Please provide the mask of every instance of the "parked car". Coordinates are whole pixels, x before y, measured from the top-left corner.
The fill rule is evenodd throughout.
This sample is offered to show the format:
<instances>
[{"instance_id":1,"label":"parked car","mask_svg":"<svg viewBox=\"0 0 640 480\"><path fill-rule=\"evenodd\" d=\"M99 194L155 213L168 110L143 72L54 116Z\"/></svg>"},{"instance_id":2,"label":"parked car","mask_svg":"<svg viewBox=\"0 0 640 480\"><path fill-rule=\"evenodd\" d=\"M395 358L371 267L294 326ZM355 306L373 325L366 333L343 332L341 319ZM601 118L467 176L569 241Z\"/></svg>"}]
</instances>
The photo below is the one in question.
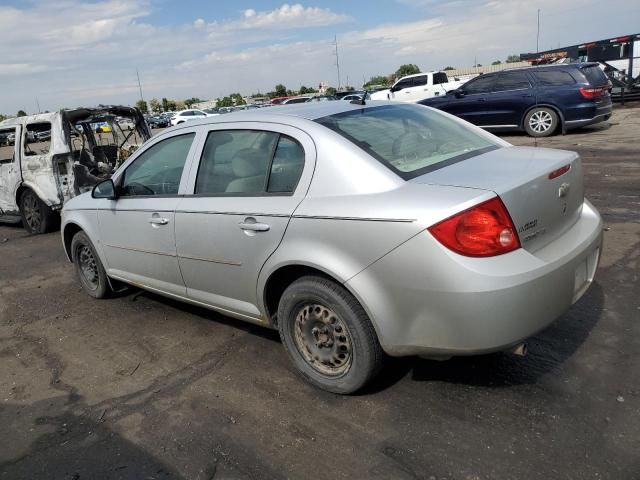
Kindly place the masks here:
<instances>
[{"instance_id":1,"label":"parked car","mask_svg":"<svg viewBox=\"0 0 640 480\"><path fill-rule=\"evenodd\" d=\"M91 189L97 183L109 177L113 170L122 162L145 140L151 136L140 112L134 108L123 106L111 106L96 108L82 108L14 118L0 122L0 136L6 137L9 146L0 147L0 220L20 223L31 233L43 233L53 230L59 223L59 213L64 203L73 197ZM139 124L138 129L126 139L111 127L117 116L127 117ZM109 126L110 134L96 135L97 126L104 133L105 126Z\"/></svg>"},{"instance_id":2,"label":"parked car","mask_svg":"<svg viewBox=\"0 0 640 480\"><path fill-rule=\"evenodd\" d=\"M491 130L523 130L531 136L538 137L548 136L559 130L564 131L604 121L610 118L612 110L608 79L597 63L554 65L509 70L481 75L443 97L428 99L418 103L446 111L483 128Z\"/></svg>"},{"instance_id":3,"label":"parked car","mask_svg":"<svg viewBox=\"0 0 640 480\"><path fill-rule=\"evenodd\" d=\"M410 102L416 102L423 99L441 96L445 95L449 91L454 90L464 83L455 79L450 79L445 71L433 71L410 75L400 78L390 89L381 90L371 93L371 100L386 100Z\"/></svg>"},{"instance_id":4,"label":"parked car","mask_svg":"<svg viewBox=\"0 0 640 480\"><path fill-rule=\"evenodd\" d=\"M166 116L162 116L158 115L157 116L149 117L147 120L148 125L152 128L164 128L169 126L169 121L170 121Z\"/></svg>"},{"instance_id":5,"label":"parked car","mask_svg":"<svg viewBox=\"0 0 640 480\"><path fill-rule=\"evenodd\" d=\"M316 386L337 393L355 392L380 370L385 354L438 357L510 350L551 323L581 297L592 282L598 264L602 238L602 221L596 209L584 198L581 160L575 152L514 146L455 117L419 105L379 102L358 105L347 102L327 102L247 112L182 126L159 133L91 193L70 200L63 210L62 242L84 290L96 299L110 294L110 278L215 310L240 319L278 329L285 349L299 373Z\"/></svg>"},{"instance_id":6,"label":"parked car","mask_svg":"<svg viewBox=\"0 0 640 480\"><path fill-rule=\"evenodd\" d=\"M209 116L216 116L219 114L208 114L202 110L194 109L187 109L176 113L172 118L171 116L170 125L173 126L189 121L202 119Z\"/></svg>"},{"instance_id":7,"label":"parked car","mask_svg":"<svg viewBox=\"0 0 640 480\"><path fill-rule=\"evenodd\" d=\"M303 96L298 96L296 97L290 97L280 102L280 104L285 105L295 104L302 103L306 103L309 101L309 97Z\"/></svg>"}]
</instances>

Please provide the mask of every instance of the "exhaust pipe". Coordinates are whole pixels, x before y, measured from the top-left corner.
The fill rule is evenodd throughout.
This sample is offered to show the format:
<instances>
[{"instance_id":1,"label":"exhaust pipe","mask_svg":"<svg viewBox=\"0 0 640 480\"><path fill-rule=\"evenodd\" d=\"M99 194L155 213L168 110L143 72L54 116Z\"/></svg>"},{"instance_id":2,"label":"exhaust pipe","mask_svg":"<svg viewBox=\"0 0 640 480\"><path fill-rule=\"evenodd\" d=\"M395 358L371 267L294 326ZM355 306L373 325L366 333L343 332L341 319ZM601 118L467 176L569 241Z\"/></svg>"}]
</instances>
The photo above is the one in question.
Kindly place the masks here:
<instances>
[{"instance_id":1,"label":"exhaust pipe","mask_svg":"<svg viewBox=\"0 0 640 480\"><path fill-rule=\"evenodd\" d=\"M528 351L527 345L526 343L522 343L512 348L511 353L517 356L523 357L527 355Z\"/></svg>"}]
</instances>

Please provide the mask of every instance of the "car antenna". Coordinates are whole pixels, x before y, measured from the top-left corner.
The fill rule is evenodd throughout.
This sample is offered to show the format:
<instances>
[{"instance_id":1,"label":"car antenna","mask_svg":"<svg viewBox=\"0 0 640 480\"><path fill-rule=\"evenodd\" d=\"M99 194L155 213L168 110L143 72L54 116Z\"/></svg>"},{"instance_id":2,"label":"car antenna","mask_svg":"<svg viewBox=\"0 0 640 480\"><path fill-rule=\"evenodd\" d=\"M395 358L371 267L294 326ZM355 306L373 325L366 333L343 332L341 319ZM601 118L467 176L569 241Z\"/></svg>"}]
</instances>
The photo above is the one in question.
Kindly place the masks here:
<instances>
[{"instance_id":1,"label":"car antenna","mask_svg":"<svg viewBox=\"0 0 640 480\"><path fill-rule=\"evenodd\" d=\"M364 92L361 99L354 99L350 101L351 104L362 105L366 105L365 99L368 93L368 90L364 90Z\"/></svg>"}]
</instances>

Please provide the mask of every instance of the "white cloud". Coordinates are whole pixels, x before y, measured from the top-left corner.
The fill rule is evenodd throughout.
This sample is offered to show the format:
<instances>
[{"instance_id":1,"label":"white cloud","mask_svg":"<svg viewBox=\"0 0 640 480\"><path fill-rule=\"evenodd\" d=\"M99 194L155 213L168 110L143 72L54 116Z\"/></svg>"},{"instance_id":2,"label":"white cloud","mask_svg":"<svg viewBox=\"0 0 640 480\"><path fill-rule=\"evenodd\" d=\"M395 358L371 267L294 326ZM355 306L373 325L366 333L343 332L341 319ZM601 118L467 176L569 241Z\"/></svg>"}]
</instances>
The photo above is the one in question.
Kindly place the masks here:
<instances>
[{"instance_id":1,"label":"white cloud","mask_svg":"<svg viewBox=\"0 0 640 480\"><path fill-rule=\"evenodd\" d=\"M3 90L2 113L10 113L22 108L27 110L37 95L43 108L52 109L100 103L134 103L137 98L136 67L140 72L145 97L192 98L212 98L237 91L244 93L270 90L278 82L292 88L326 81L337 84L333 39L334 30L338 33L343 84L361 85L363 77L393 72L401 63L417 63L423 70L454 66L471 66L474 60L486 64L511 54L535 50L536 8L542 8L541 48L545 49L631 32L638 24L638 6L628 6L628 0L609 0L608 11L626 11L615 23L604 22L600 11L588 7L595 5L595 0L540 0L535 4L522 0L472 0L454 8L433 0L401 0L417 5L411 11L416 20L408 22L383 23L362 29L349 15L313 5L287 4L269 11L243 10L233 19L213 21L203 12L202 17L183 25L159 26L147 24L152 8L147 0L47 0L34 0L19 8L0 6L0 43L4 48L0 68ZM319 31L327 39L313 40L304 28L320 28L328 25L339 25L334 28Z\"/></svg>"}]
</instances>

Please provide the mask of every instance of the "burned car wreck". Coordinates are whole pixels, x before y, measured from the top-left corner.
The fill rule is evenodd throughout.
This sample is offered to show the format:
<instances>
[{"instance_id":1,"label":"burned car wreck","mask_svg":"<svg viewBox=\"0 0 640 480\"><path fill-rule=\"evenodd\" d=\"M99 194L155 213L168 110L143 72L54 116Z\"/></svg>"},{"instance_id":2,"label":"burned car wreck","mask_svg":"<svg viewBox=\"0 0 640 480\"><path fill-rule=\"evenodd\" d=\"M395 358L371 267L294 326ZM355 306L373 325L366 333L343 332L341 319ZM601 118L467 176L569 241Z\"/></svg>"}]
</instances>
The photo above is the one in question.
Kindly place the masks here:
<instances>
[{"instance_id":1,"label":"burned car wreck","mask_svg":"<svg viewBox=\"0 0 640 480\"><path fill-rule=\"evenodd\" d=\"M0 122L0 221L22 222L25 228L33 233L44 233L56 227L59 220L59 211L67 200L92 189L95 184L105 179L141 145L151 137L151 132L140 111L136 108L124 106L102 106L95 108L81 108L14 118Z\"/></svg>"}]
</instances>

